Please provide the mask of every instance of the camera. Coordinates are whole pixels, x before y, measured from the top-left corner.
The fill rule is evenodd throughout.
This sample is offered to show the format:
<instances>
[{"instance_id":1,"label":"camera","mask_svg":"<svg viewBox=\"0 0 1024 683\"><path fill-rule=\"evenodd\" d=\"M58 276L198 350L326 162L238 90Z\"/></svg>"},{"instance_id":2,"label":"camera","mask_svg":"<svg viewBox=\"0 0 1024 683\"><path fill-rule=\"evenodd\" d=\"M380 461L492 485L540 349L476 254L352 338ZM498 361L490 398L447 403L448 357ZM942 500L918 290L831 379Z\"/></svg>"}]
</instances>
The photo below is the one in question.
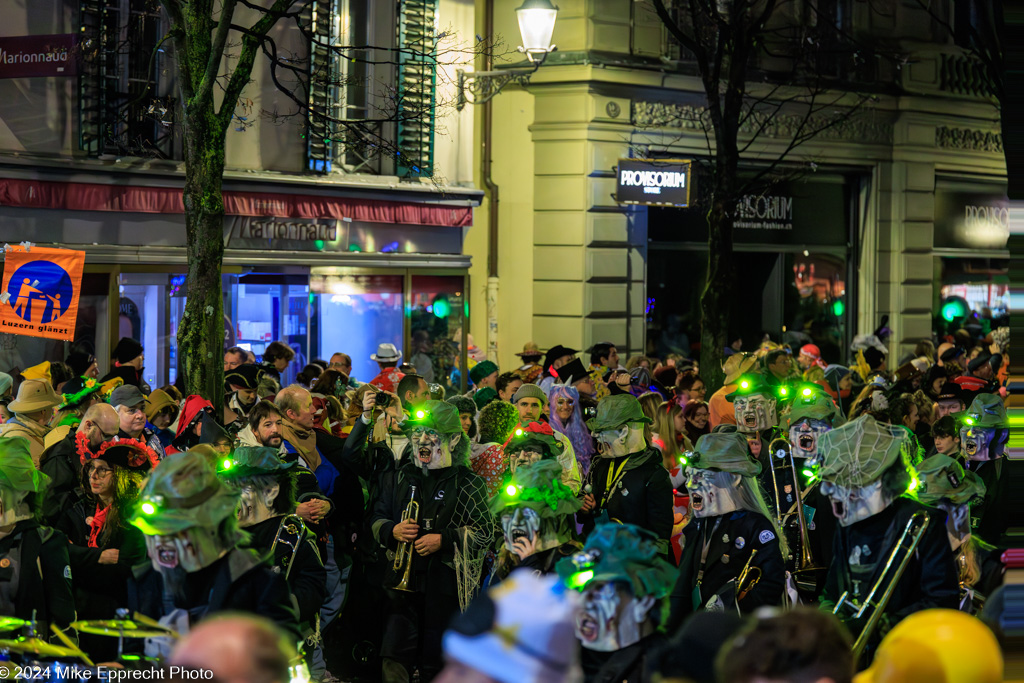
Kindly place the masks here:
<instances>
[{"instance_id":1,"label":"camera","mask_svg":"<svg viewBox=\"0 0 1024 683\"><path fill-rule=\"evenodd\" d=\"M382 391L376 391L375 394L376 407L382 410L387 408L390 404L392 399L392 396L386 392Z\"/></svg>"}]
</instances>

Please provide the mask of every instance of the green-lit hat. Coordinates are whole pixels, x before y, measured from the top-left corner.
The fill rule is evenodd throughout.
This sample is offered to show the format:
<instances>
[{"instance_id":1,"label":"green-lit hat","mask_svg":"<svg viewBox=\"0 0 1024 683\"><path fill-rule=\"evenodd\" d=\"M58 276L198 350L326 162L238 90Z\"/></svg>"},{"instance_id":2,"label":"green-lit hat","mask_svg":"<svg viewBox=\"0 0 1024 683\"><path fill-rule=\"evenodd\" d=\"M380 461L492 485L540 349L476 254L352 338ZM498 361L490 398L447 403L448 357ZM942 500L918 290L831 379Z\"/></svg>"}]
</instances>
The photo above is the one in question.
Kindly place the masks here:
<instances>
[{"instance_id":1,"label":"green-lit hat","mask_svg":"<svg viewBox=\"0 0 1024 683\"><path fill-rule=\"evenodd\" d=\"M831 398L822 392L816 392L809 387L796 388L796 397L787 413L782 418L782 426L787 430L803 419L813 419L829 421L834 428L842 423L835 404ZM803 391L812 392L804 397Z\"/></svg>"},{"instance_id":2,"label":"green-lit hat","mask_svg":"<svg viewBox=\"0 0 1024 683\"><path fill-rule=\"evenodd\" d=\"M653 421L645 415L639 402L636 398L628 394L617 394L604 398L599 402L596 416L587 421L587 426L592 433L613 429L617 429L627 424L639 422L649 424Z\"/></svg>"},{"instance_id":3,"label":"green-lit hat","mask_svg":"<svg viewBox=\"0 0 1024 683\"><path fill-rule=\"evenodd\" d=\"M748 476L758 476L762 466L749 455L747 438L739 432L715 432L701 436L694 446L694 451L687 456L689 466L700 469L716 470Z\"/></svg>"},{"instance_id":4,"label":"green-lit hat","mask_svg":"<svg viewBox=\"0 0 1024 683\"><path fill-rule=\"evenodd\" d=\"M469 375L474 384L478 383L483 379L493 373L498 371L498 366L493 362L489 360L485 360L478 363L469 371Z\"/></svg>"},{"instance_id":5,"label":"green-lit hat","mask_svg":"<svg viewBox=\"0 0 1024 683\"><path fill-rule=\"evenodd\" d=\"M561 482L562 467L556 460L543 460L538 462L518 468L511 480L506 483L490 501L491 512L498 514L507 507L518 506L531 508L543 518L550 518L573 514L581 508L583 502L578 500L570 488Z\"/></svg>"},{"instance_id":6,"label":"green-lit hat","mask_svg":"<svg viewBox=\"0 0 1024 683\"><path fill-rule=\"evenodd\" d=\"M478 410L480 410L492 401L499 399L499 395L495 389L491 387L484 387L474 392L472 399Z\"/></svg>"},{"instance_id":7,"label":"green-lit hat","mask_svg":"<svg viewBox=\"0 0 1024 683\"><path fill-rule=\"evenodd\" d=\"M89 396L102 390L102 385L97 379L89 377L74 377L63 385L62 402L59 407L60 409L77 407Z\"/></svg>"},{"instance_id":8,"label":"green-lit hat","mask_svg":"<svg viewBox=\"0 0 1024 683\"><path fill-rule=\"evenodd\" d=\"M218 475L223 479L231 480L255 476L268 475L274 475L283 470L287 470L293 467L296 463L282 461L276 449L265 447L258 447L242 446L235 449L232 455L223 459L222 466L218 470Z\"/></svg>"},{"instance_id":9,"label":"green-lit hat","mask_svg":"<svg viewBox=\"0 0 1024 683\"><path fill-rule=\"evenodd\" d=\"M40 471L36 468L32 459L28 440L22 437L6 437L0 439L0 486L16 491L39 493L43 492L50 484L50 477Z\"/></svg>"},{"instance_id":10,"label":"green-lit hat","mask_svg":"<svg viewBox=\"0 0 1024 683\"><path fill-rule=\"evenodd\" d=\"M543 456L556 457L562 453L563 447L555 438L553 429L546 423L532 422L525 426L517 428L505 448L506 455L526 450L540 452Z\"/></svg>"},{"instance_id":11,"label":"green-lit hat","mask_svg":"<svg viewBox=\"0 0 1024 683\"><path fill-rule=\"evenodd\" d=\"M739 378L736 389L725 397L730 403L737 397L741 396L761 394L773 396L778 394L771 385L769 385L764 376L757 373L750 373Z\"/></svg>"},{"instance_id":12,"label":"green-lit hat","mask_svg":"<svg viewBox=\"0 0 1024 683\"><path fill-rule=\"evenodd\" d=\"M982 499L987 488L975 472L967 471L954 459L942 454L937 454L922 461L916 468L920 482L916 493L919 500L928 505L934 505L944 498L956 505L967 503L975 499Z\"/></svg>"},{"instance_id":13,"label":"green-lit hat","mask_svg":"<svg viewBox=\"0 0 1024 683\"><path fill-rule=\"evenodd\" d=\"M848 488L864 486L876 480L901 457L901 448L909 438L907 430L902 427L879 422L869 415L863 416L829 431L818 438L818 450L821 461L820 478Z\"/></svg>"},{"instance_id":14,"label":"green-lit hat","mask_svg":"<svg viewBox=\"0 0 1024 683\"><path fill-rule=\"evenodd\" d=\"M1009 424L1005 407L1000 397L990 393L981 393L976 395L967 411L956 415L959 421L970 426L984 428L1008 428Z\"/></svg>"},{"instance_id":15,"label":"green-lit hat","mask_svg":"<svg viewBox=\"0 0 1024 683\"><path fill-rule=\"evenodd\" d=\"M434 400L428 400L413 410L402 425L403 430L408 432L416 428L425 428L432 429L440 433L449 435L462 432L461 422L458 409L454 406L446 402Z\"/></svg>"},{"instance_id":16,"label":"green-lit hat","mask_svg":"<svg viewBox=\"0 0 1024 683\"><path fill-rule=\"evenodd\" d=\"M558 561L556 569L559 576L569 587L582 590L592 581L629 583L635 597L652 596L659 599L668 595L673 587L677 573L676 568L659 555L657 539L653 533L634 525L608 522L597 526L588 538L583 551Z\"/></svg>"},{"instance_id":17,"label":"green-lit hat","mask_svg":"<svg viewBox=\"0 0 1024 683\"><path fill-rule=\"evenodd\" d=\"M222 482L204 455L195 450L171 455L164 459L151 474L140 495L140 505L130 522L148 535L170 535L192 527L215 527L228 516L234 514L240 497Z\"/></svg>"}]
</instances>

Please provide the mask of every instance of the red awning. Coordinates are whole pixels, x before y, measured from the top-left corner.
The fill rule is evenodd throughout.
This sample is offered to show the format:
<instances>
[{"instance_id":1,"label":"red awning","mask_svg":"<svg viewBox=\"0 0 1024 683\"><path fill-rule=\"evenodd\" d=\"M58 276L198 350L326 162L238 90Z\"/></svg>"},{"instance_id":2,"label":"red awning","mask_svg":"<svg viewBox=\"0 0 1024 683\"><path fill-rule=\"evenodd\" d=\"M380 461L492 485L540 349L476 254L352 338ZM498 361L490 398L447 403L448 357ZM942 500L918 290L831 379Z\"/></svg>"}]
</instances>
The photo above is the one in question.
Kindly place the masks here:
<instances>
[{"instance_id":1,"label":"red awning","mask_svg":"<svg viewBox=\"0 0 1024 683\"><path fill-rule=\"evenodd\" d=\"M258 217L351 219L357 221L459 227L470 226L472 222L472 207L421 204L410 202L349 198L334 198L306 195L289 195L252 192L224 191L225 214ZM179 188L149 187L11 179L0 178L0 205L30 208L59 209L83 211L133 212L167 214L184 214L183 193Z\"/></svg>"}]
</instances>

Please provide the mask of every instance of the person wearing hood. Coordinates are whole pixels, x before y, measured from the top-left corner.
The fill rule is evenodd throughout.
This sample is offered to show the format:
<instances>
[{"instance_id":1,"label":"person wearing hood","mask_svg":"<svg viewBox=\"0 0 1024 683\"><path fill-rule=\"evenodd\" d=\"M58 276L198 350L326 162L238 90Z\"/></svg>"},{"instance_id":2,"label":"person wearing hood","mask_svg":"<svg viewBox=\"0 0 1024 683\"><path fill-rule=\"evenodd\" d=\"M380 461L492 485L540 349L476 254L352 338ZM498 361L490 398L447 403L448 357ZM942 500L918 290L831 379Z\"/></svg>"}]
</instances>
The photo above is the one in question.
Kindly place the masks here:
<instances>
[{"instance_id":1,"label":"person wearing hood","mask_svg":"<svg viewBox=\"0 0 1024 683\"><path fill-rule=\"evenodd\" d=\"M113 368L101 379L101 383L116 378L122 379L125 385L134 386L140 389L144 394L148 394L151 390L148 384L143 380L144 358L143 346L135 339L128 337L122 337L113 351Z\"/></svg>"},{"instance_id":2,"label":"person wearing hood","mask_svg":"<svg viewBox=\"0 0 1024 683\"><path fill-rule=\"evenodd\" d=\"M959 415L962 425L960 432L961 450L966 461L966 469L977 473L985 487L985 498L975 506L972 522L974 533L990 543L997 543L1009 527L1010 491L1006 454L1010 425L1005 408L999 396L991 394L980 394L975 397L966 413Z\"/></svg>"},{"instance_id":3,"label":"person wearing hood","mask_svg":"<svg viewBox=\"0 0 1024 683\"><path fill-rule=\"evenodd\" d=\"M170 425L174 423L180 411L178 401L166 389L156 389L146 399L145 410L147 421L147 428L156 433L165 450L171 443L176 435L174 431L170 429Z\"/></svg>"},{"instance_id":4,"label":"person wearing hood","mask_svg":"<svg viewBox=\"0 0 1024 683\"><path fill-rule=\"evenodd\" d=\"M156 452L161 461L167 452L156 433L146 427L145 399L138 387L126 384L120 386L111 393L110 403L117 411L119 418L119 437L135 439L145 443Z\"/></svg>"},{"instance_id":5,"label":"person wearing hood","mask_svg":"<svg viewBox=\"0 0 1024 683\"><path fill-rule=\"evenodd\" d=\"M646 442L644 427L652 422L644 413L638 400L627 393L608 397L599 403L596 416L586 423L597 444L597 451L583 488L583 506L577 514L577 522L583 525L584 534L589 533L597 523L605 519L636 525L653 533L658 540L660 550L667 558L673 523L673 493L669 475L663 466L661 452Z\"/></svg>"},{"instance_id":6,"label":"person wearing hood","mask_svg":"<svg viewBox=\"0 0 1024 683\"><path fill-rule=\"evenodd\" d=\"M468 468L469 441L462 429L457 409L451 404L430 399L403 423L413 448L411 456L403 459L395 470L383 474L381 494L374 507L370 529L379 543L389 550L389 558L396 552L409 553L408 581L403 584L404 564L388 562L384 585L389 587L385 632L381 651L383 680L399 682L412 680L414 669L419 669L421 680L430 680L442 669L441 638L451 618L469 603L473 591L460 590L460 586L478 586L483 555L492 548L495 524L489 508L484 481ZM412 501L419 506L415 519L404 514Z\"/></svg>"},{"instance_id":7,"label":"person wearing hood","mask_svg":"<svg viewBox=\"0 0 1024 683\"><path fill-rule=\"evenodd\" d=\"M224 424L228 433L233 436L247 424L247 416L257 401L257 390L263 373L259 366L252 364L243 364L225 373L224 381L228 390L225 396L224 415Z\"/></svg>"},{"instance_id":8,"label":"person wearing hood","mask_svg":"<svg viewBox=\"0 0 1024 683\"><path fill-rule=\"evenodd\" d=\"M185 452L198 444L208 444L221 453L226 453L230 451L232 440L217 421L212 403L198 395L191 395L185 398L178 424L177 433L170 446L166 449L168 453L177 452Z\"/></svg>"}]
</instances>

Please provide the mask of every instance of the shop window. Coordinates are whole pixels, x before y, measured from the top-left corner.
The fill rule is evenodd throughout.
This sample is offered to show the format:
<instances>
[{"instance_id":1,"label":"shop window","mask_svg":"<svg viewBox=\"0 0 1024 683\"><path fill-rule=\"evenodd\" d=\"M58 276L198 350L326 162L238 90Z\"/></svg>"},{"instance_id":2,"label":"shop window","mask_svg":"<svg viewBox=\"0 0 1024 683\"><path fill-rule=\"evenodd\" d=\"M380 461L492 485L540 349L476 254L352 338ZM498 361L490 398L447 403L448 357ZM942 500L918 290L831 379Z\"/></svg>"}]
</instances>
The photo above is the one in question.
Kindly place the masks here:
<instances>
[{"instance_id":1,"label":"shop window","mask_svg":"<svg viewBox=\"0 0 1024 683\"><path fill-rule=\"evenodd\" d=\"M843 256L810 252L801 254L785 254L784 259L785 288L783 294L783 309L784 339L795 348L805 343L814 343L821 351L823 359L828 363L840 363L845 360L846 318L847 304L846 262Z\"/></svg>"},{"instance_id":2,"label":"shop window","mask_svg":"<svg viewBox=\"0 0 1024 683\"><path fill-rule=\"evenodd\" d=\"M1009 305L1010 301L1008 271L1008 259L942 257L940 262L941 274L938 284L939 304L934 316L937 335L942 335L954 332L961 327L985 334L1000 326L1008 325ZM962 302L957 306L946 306L951 301Z\"/></svg>"},{"instance_id":3,"label":"shop window","mask_svg":"<svg viewBox=\"0 0 1024 683\"><path fill-rule=\"evenodd\" d=\"M229 298L224 311L232 323L226 334L226 342L230 342L233 335L235 345L252 352L260 361L267 346L273 341L283 342L293 350L295 358L281 375L282 387L292 383L310 359L319 357L319 340L311 345L316 336L311 329L312 309L313 304L306 275L248 274L225 286Z\"/></svg>"},{"instance_id":4,"label":"shop window","mask_svg":"<svg viewBox=\"0 0 1024 683\"><path fill-rule=\"evenodd\" d=\"M437 383L450 388L453 383L453 370L460 367L461 331L467 323L468 304L464 296L465 280L463 276L447 276L415 275L411 278L412 284L410 322L411 341L408 362L430 383ZM456 376L453 389L459 389L458 380Z\"/></svg>"},{"instance_id":5,"label":"shop window","mask_svg":"<svg viewBox=\"0 0 1024 683\"><path fill-rule=\"evenodd\" d=\"M153 390L169 382L168 377L174 377L170 365L168 338L170 326L168 318L168 292L171 287L172 275L165 273L126 273L121 275L120 284L118 339L112 340L111 349L121 337L130 337L139 341L144 349L143 378ZM184 302L183 295L179 301Z\"/></svg>"},{"instance_id":6,"label":"shop window","mask_svg":"<svg viewBox=\"0 0 1024 683\"><path fill-rule=\"evenodd\" d=\"M409 358L409 351L403 348L403 275L312 275L310 281L310 298L318 316L317 348L322 350L321 357L328 359L335 352L346 353L351 357L354 377L359 381L366 382L376 377L379 371L377 364L370 359L380 343L391 343L403 351L403 362Z\"/></svg>"}]
</instances>

